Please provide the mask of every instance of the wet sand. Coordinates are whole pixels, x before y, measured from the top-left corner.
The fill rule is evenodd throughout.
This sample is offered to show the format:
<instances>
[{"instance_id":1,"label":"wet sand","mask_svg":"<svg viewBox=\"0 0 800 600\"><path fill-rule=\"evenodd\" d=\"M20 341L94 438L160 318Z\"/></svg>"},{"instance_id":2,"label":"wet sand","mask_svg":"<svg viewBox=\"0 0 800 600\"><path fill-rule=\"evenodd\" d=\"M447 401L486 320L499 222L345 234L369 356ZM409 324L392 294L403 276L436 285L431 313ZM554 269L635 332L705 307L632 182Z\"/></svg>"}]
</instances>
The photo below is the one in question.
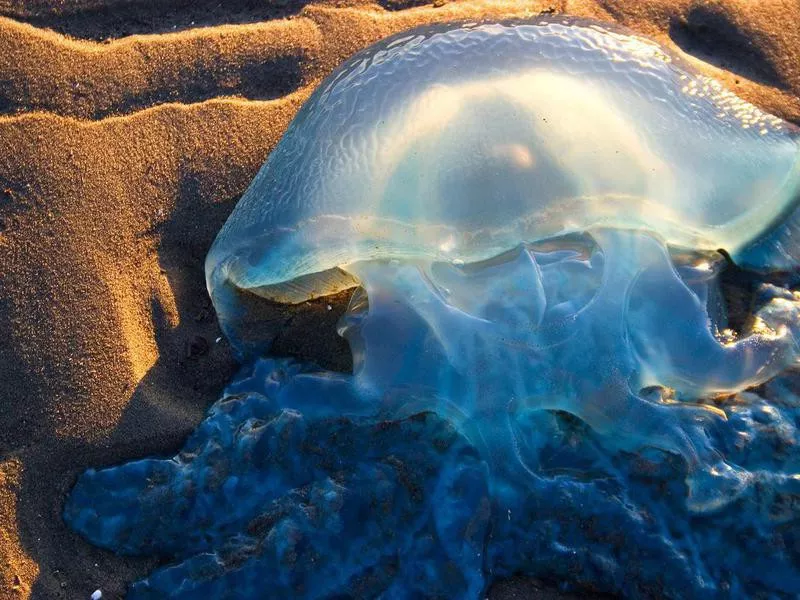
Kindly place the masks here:
<instances>
[{"instance_id":1,"label":"wet sand","mask_svg":"<svg viewBox=\"0 0 800 600\"><path fill-rule=\"evenodd\" d=\"M714 2L679 0L441 1L239 0L0 0L0 375L0 599L86 598L99 587L107 598L122 597L127 584L152 570L156 560L123 558L91 546L65 527L60 516L64 496L82 470L149 455L169 455L178 449L237 367L219 330L205 290L202 261L218 229L315 84L352 53L385 36L419 24L454 20L532 16L544 12L562 12L616 22L663 42L746 99L783 118L800 124L800 4L795 0L729 0ZM334 323L347 298L311 303L281 314L289 328L279 341L278 351L316 359L333 368L348 369L348 347L335 336ZM515 579L493 589L494 598L543 598L555 593L541 583Z\"/></svg>"}]
</instances>

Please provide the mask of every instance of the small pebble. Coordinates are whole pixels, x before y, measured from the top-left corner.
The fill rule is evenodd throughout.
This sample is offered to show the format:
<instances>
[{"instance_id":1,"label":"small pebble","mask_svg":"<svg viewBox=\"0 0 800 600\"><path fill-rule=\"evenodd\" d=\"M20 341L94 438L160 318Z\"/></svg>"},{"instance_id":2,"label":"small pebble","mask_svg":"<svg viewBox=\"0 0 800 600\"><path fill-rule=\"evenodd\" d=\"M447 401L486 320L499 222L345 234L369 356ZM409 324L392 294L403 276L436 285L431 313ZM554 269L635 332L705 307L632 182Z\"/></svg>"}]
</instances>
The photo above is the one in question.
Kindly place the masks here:
<instances>
[{"instance_id":1,"label":"small pebble","mask_svg":"<svg viewBox=\"0 0 800 600\"><path fill-rule=\"evenodd\" d=\"M102 592L100 589L96 589L91 595L91 600L100 600L102 597Z\"/></svg>"}]
</instances>

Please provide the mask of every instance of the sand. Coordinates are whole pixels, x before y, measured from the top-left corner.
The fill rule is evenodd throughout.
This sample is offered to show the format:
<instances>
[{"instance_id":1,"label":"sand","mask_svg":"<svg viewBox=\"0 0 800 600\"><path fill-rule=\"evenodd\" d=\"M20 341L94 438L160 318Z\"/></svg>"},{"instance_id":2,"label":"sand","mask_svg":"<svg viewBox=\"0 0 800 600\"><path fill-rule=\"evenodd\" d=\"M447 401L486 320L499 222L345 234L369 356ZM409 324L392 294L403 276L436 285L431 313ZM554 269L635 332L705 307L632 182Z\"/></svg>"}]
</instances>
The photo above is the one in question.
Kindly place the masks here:
<instances>
[{"instance_id":1,"label":"sand","mask_svg":"<svg viewBox=\"0 0 800 600\"><path fill-rule=\"evenodd\" d=\"M664 43L750 101L786 119L800 123L800 4L795 0L731 0L712 2L681 0L598 0L446 2L330 0L317 2L266 0L0 0L0 257L0 599L85 598L98 587L107 599L121 597L127 584L153 569L156 560L122 558L91 546L65 528L60 515L65 494L82 470L153 454L169 455L179 447L237 367L204 290L203 259L218 229L314 85L348 55L389 34L423 23L463 19L518 17L560 11L617 22ZM279 342L279 351L316 359L333 368L348 369L350 355L332 327L347 298L313 303L280 314L290 328ZM492 592L494 598L540 598L552 593L539 583L520 579L503 583Z\"/></svg>"}]
</instances>

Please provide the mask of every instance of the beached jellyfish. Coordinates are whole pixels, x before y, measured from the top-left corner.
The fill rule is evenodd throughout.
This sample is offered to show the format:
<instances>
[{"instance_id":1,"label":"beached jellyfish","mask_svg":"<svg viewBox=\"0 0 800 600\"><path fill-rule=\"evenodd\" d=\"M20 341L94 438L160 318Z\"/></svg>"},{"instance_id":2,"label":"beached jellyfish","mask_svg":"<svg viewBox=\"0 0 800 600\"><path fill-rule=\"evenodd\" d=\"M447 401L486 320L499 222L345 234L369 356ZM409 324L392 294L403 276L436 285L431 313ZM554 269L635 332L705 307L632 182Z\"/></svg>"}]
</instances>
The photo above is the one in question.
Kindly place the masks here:
<instances>
[{"instance_id":1,"label":"beached jellyfish","mask_svg":"<svg viewBox=\"0 0 800 600\"><path fill-rule=\"evenodd\" d=\"M393 37L356 55L323 82L299 113L223 228L206 260L208 287L224 329L247 364L178 456L85 473L68 500L65 518L91 541L121 552L170 555L177 562L133 587L132 597L453 597L480 597L494 577L520 572L636 597L739 597L800 594L800 406L788 374L800 356L800 295L791 290L800 247L794 242L800 187L799 130L741 100L653 42L598 23L549 18L517 22L434 26ZM288 359L263 357L275 333L273 324L249 310L253 297L294 304L349 288L356 289L340 328L353 351L353 374L334 373ZM752 271L753 312L737 332L730 331L719 277L732 262Z\"/></svg>"}]
</instances>

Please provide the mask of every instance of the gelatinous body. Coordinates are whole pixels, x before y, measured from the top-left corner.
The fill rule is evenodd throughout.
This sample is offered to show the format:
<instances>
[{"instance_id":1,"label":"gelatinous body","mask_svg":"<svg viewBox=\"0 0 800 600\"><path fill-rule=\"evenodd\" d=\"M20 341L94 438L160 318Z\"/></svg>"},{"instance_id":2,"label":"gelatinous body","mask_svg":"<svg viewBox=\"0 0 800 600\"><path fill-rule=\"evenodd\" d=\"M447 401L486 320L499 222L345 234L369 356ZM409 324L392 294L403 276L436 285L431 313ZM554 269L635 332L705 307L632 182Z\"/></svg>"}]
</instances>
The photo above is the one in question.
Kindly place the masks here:
<instances>
[{"instance_id":1,"label":"gelatinous body","mask_svg":"<svg viewBox=\"0 0 800 600\"><path fill-rule=\"evenodd\" d=\"M697 249L725 249L736 258L773 267L778 253L753 256L746 249L795 208L800 180L798 133L791 125L762 112L693 70L653 42L612 31L603 25L542 21L458 27L438 26L395 37L352 58L320 86L298 114L221 231L206 261L207 279L223 323L235 319L228 285L283 301L298 302L354 283L339 268L355 261L382 258L476 261L491 258L518 245L595 226L644 227L671 243Z\"/></svg>"},{"instance_id":2,"label":"gelatinous body","mask_svg":"<svg viewBox=\"0 0 800 600\"><path fill-rule=\"evenodd\" d=\"M250 293L290 303L358 284L340 329L354 352L353 374L333 373L285 359L257 358L243 369L178 456L85 473L69 499L64 513L71 525L98 544L123 552L168 555L178 560L132 588L136 598L281 597L479 598L494 577L522 572L636 597L739 597L800 595L800 404L785 373L800 357L800 294L770 282L755 286L754 313L740 332L729 332L719 279L727 264L714 250L721 247L742 264L770 271L794 267L798 164L797 131L696 74L654 43L587 22L537 20L517 23L438 27L393 38L354 57L322 84L298 115L224 227L206 261L209 289L227 333L243 355L270 344L272 329L253 329L242 298Z\"/></svg>"}]
</instances>

